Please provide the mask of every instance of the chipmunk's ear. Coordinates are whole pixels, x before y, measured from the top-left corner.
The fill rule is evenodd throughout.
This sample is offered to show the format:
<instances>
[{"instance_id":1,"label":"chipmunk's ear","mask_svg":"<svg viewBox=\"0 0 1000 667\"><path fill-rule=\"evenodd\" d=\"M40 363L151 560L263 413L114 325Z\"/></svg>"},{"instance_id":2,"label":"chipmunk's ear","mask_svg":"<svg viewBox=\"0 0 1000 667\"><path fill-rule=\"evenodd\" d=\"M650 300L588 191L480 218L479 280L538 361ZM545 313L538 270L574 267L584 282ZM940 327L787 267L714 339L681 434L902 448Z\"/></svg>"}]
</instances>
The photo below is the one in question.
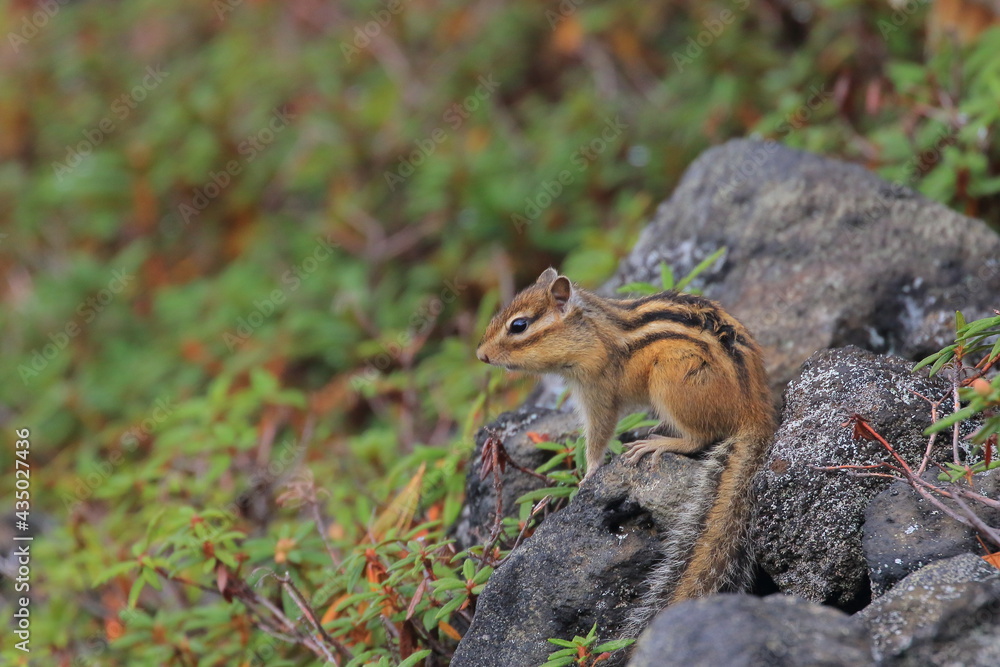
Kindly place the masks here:
<instances>
[{"instance_id":1,"label":"chipmunk's ear","mask_svg":"<svg viewBox=\"0 0 1000 667\"><path fill-rule=\"evenodd\" d=\"M558 272L553 268L549 266L539 277L536 281L536 284L546 286L552 283L558 276Z\"/></svg>"},{"instance_id":2,"label":"chipmunk's ear","mask_svg":"<svg viewBox=\"0 0 1000 667\"><path fill-rule=\"evenodd\" d=\"M549 291L557 307L560 311L564 311L567 305L574 297L574 290L571 282L566 276L557 276L552 282L549 287Z\"/></svg>"}]
</instances>

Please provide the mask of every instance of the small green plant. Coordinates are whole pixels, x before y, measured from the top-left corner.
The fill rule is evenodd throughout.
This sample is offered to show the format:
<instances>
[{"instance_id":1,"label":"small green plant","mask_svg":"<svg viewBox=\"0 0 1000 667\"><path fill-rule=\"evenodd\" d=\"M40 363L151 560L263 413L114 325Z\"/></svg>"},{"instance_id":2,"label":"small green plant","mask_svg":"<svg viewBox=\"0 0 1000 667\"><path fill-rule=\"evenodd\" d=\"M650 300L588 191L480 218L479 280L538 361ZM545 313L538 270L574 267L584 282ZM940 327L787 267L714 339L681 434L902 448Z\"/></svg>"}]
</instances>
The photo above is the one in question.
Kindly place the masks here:
<instances>
[{"instance_id":1,"label":"small green plant","mask_svg":"<svg viewBox=\"0 0 1000 667\"><path fill-rule=\"evenodd\" d=\"M1000 311L996 316L967 323L961 312L956 313L956 337L954 343L927 357L914 366L913 371L929 366L931 375L947 370L951 387L942 397L921 396L929 404L931 424L924 432L929 438L919 465L913 466L860 414L854 413L844 425L852 428L854 438L877 442L887 452L889 459L874 465L844 465L819 468L832 471L847 471L854 476L905 481L923 499L942 513L976 531L985 550L987 542L1000 549L1000 528L987 524L976 508L1000 509L1000 502L981 494L976 488L975 477L1000 466L1000 461L996 460L997 436L1000 429L1000 375L989 382L984 377L1000 360L1000 342L992 340L1000 334ZM937 437L949 429L951 437L951 461L939 462L941 455ZM933 465L939 470L936 483L925 474ZM942 418L938 416L943 406L950 402L951 414ZM965 439L971 446L962 447L963 434L971 432ZM996 553L983 557L994 563ZM973 365L966 362L967 356L977 360Z\"/></svg>"},{"instance_id":2,"label":"small green plant","mask_svg":"<svg viewBox=\"0 0 1000 667\"><path fill-rule=\"evenodd\" d=\"M724 255L728 248L723 246L704 259L679 281L675 280L674 272L666 262L660 261L661 283L659 287L647 282L632 282L618 288L618 293L629 293L652 294L664 291L683 291L703 272L714 265L718 259ZM692 288L686 291L693 294L700 294L700 290Z\"/></svg>"},{"instance_id":3,"label":"small green plant","mask_svg":"<svg viewBox=\"0 0 1000 667\"><path fill-rule=\"evenodd\" d=\"M548 639L549 642L563 648L549 654L549 659L540 667L563 667L569 665L577 665L581 667L591 667L610 658L612 652L626 647L634 643L635 639L624 639L605 642L597 644L596 628L596 622L586 637L576 636L571 640L566 640L555 638Z\"/></svg>"},{"instance_id":4,"label":"small green plant","mask_svg":"<svg viewBox=\"0 0 1000 667\"><path fill-rule=\"evenodd\" d=\"M914 370L930 365L930 376L947 369L952 383L952 414L935 421L924 433L931 436L951 428L955 460L946 464L947 470L941 471L940 480L950 482L995 468L1000 466L1000 461L996 455L998 434L1000 434L1000 374L988 381L985 376L1000 360L1000 314L968 323L961 312L956 312L956 341L919 362ZM969 455L981 458L971 465L958 461L958 441L964 424L977 417L982 420L981 426L969 437L972 447ZM972 366L965 361L968 357L979 360Z\"/></svg>"}]
</instances>

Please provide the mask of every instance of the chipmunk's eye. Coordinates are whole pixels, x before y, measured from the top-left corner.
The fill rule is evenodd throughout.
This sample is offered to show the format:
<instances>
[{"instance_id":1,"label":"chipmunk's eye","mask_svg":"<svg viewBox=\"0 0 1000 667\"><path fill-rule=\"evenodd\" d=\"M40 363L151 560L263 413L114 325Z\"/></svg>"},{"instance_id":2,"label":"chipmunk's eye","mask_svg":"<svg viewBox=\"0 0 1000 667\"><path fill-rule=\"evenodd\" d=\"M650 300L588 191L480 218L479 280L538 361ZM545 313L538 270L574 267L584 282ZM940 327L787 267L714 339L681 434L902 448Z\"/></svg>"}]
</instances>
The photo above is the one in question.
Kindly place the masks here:
<instances>
[{"instance_id":1,"label":"chipmunk's eye","mask_svg":"<svg viewBox=\"0 0 1000 667\"><path fill-rule=\"evenodd\" d=\"M522 318L517 318L510 323L509 328L509 332L512 334L518 334L524 332L527 328L530 321L526 318L520 317Z\"/></svg>"}]
</instances>

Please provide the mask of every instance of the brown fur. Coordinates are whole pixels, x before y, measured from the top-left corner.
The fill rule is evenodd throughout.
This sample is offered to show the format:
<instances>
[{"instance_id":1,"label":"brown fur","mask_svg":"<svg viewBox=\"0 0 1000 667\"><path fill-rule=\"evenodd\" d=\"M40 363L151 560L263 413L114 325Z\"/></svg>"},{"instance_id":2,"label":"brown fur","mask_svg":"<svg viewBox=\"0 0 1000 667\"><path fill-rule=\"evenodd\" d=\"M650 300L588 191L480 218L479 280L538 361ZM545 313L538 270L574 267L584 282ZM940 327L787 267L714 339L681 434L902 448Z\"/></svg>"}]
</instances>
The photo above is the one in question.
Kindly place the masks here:
<instances>
[{"instance_id":1,"label":"brown fur","mask_svg":"<svg viewBox=\"0 0 1000 667\"><path fill-rule=\"evenodd\" d=\"M699 495L678 519L677 537L666 548L664 562L653 575L645 606L632 621L635 634L663 604L743 585L750 498L750 480L764 458L775 425L761 352L746 328L713 301L690 295L668 292L635 299L608 299L581 289L550 268L491 320L476 352L479 359L509 369L563 375L574 391L583 417L587 447L587 478L601 465L621 412L649 405L677 437L653 437L635 444L626 456L633 463L646 454L657 456L663 451L692 454L711 448ZM529 322L523 332L511 332L511 323L523 317Z\"/></svg>"}]
</instances>

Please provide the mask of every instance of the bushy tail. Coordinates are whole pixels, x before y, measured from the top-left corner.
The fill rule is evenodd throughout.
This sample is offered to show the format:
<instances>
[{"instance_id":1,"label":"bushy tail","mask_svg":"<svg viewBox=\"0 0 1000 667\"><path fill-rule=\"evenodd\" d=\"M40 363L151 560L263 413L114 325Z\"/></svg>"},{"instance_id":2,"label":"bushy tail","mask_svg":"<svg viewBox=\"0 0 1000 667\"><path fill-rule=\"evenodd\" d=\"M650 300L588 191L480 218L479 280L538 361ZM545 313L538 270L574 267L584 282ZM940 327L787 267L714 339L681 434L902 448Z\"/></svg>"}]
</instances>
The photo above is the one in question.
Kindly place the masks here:
<instances>
[{"instance_id":1,"label":"bushy tail","mask_svg":"<svg viewBox=\"0 0 1000 667\"><path fill-rule=\"evenodd\" d=\"M702 472L691 497L682 508L675 525L668 533L663 548L663 558L653 569L648 579L648 590L626 624L625 637L637 637L657 613L669 604L722 591L737 591L746 589L752 575L749 528L753 504L752 489L753 479L765 457L771 439L771 435L739 434L715 445Z\"/></svg>"}]
</instances>

